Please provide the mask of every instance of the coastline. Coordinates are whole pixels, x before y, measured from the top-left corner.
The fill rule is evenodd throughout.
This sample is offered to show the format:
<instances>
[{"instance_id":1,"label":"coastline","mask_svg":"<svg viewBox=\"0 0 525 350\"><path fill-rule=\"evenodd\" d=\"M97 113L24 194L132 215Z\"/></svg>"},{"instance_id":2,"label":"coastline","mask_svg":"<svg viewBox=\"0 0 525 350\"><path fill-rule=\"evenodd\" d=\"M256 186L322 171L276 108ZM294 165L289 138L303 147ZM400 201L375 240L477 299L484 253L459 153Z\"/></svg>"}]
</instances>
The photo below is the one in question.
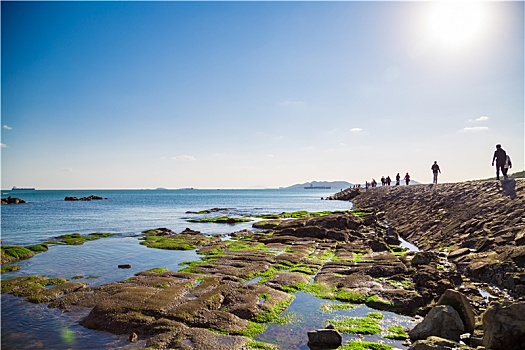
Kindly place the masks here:
<instances>
[{"instance_id":1,"label":"coastline","mask_svg":"<svg viewBox=\"0 0 525 350\"><path fill-rule=\"evenodd\" d=\"M517 305L523 298L522 242L522 216L525 179L506 183L492 181L438 185L431 189L424 185L353 192L356 209L351 213L345 212L275 221L268 229L260 231L244 230L232 233L226 241L210 240L199 232L191 231L176 233L160 229L149 234L165 238L200 242L197 252L203 258L180 270L139 271L131 279L94 286L69 281L60 286L52 287L43 301L65 311L82 306L92 310L81 322L85 327L117 334L136 334L141 344L160 348L182 346L178 341L189 339L200 346L230 341L230 349L245 349L252 340L261 332L260 325L275 322L289 306L295 293L306 292L322 299L350 303L364 304L375 309L410 315L428 315L448 289L458 291L469 301L474 317L470 338L471 344L484 344L487 332L483 316L493 303L505 301ZM423 250L415 252L402 249L398 235L416 243ZM218 329L226 333L219 337L202 329ZM9 281L6 285L24 288L21 280ZM178 336L166 338L166 329ZM262 305L257 295L267 295ZM475 240L465 240L464 234L470 234ZM464 246L471 241L477 243L471 247ZM505 231L503 224L512 228ZM170 306L174 303L184 308Z\"/></svg>"}]
</instances>

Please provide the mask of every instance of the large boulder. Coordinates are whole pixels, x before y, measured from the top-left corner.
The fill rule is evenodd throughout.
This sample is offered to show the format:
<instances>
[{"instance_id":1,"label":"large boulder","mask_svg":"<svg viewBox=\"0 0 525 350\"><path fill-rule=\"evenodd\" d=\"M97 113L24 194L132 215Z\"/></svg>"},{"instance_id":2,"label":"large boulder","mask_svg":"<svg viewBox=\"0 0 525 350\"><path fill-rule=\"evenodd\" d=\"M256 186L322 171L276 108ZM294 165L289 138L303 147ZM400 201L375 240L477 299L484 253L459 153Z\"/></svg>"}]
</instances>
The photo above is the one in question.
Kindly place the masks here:
<instances>
[{"instance_id":1,"label":"large boulder","mask_svg":"<svg viewBox=\"0 0 525 350\"><path fill-rule=\"evenodd\" d=\"M483 328L484 330L483 343L485 347L495 350L503 349L508 350L522 350L525 344L525 302L507 303L503 304L497 303L492 303L483 315Z\"/></svg>"},{"instance_id":2,"label":"large boulder","mask_svg":"<svg viewBox=\"0 0 525 350\"><path fill-rule=\"evenodd\" d=\"M423 321L415 326L409 333L410 338L413 340L422 340L432 336L436 336L447 339L456 341L460 341L460 335L464 333L465 327L458 312L451 305L439 305L431 309L425 317Z\"/></svg>"},{"instance_id":3,"label":"large boulder","mask_svg":"<svg viewBox=\"0 0 525 350\"><path fill-rule=\"evenodd\" d=\"M308 347L313 350L322 349L334 349L339 347L342 343L342 336L337 330L329 328L330 329L318 329L314 331L308 331L308 337L309 341L308 343Z\"/></svg>"},{"instance_id":4,"label":"large boulder","mask_svg":"<svg viewBox=\"0 0 525 350\"><path fill-rule=\"evenodd\" d=\"M465 332L472 333L475 328L475 317L473 308L469 301L464 294L454 290L448 289L440 298L437 304L440 305L449 305L453 307L459 314L465 326Z\"/></svg>"}]
</instances>

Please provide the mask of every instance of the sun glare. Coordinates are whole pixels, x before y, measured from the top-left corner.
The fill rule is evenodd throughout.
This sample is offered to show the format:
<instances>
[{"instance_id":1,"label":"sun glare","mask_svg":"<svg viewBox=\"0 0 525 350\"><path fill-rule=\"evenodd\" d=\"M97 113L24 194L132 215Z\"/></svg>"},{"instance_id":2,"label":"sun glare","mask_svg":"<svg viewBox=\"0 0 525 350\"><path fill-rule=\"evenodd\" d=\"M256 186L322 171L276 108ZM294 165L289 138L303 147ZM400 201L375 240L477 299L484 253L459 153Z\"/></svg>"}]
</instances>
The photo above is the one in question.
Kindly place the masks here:
<instances>
[{"instance_id":1,"label":"sun glare","mask_svg":"<svg viewBox=\"0 0 525 350\"><path fill-rule=\"evenodd\" d=\"M430 11L426 22L429 33L434 43L446 48L450 48L454 49L466 46L480 40L484 29L486 28L488 15L485 2L475 1L445 1L435 3Z\"/></svg>"}]
</instances>

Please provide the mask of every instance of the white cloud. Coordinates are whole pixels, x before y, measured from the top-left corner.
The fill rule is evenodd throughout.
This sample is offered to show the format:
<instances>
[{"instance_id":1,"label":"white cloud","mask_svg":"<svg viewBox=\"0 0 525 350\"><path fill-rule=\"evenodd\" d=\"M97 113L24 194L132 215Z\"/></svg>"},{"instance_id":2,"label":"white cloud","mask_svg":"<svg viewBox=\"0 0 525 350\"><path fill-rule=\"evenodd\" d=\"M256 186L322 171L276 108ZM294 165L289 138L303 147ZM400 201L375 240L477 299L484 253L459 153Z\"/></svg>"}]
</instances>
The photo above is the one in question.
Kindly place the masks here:
<instances>
[{"instance_id":1,"label":"white cloud","mask_svg":"<svg viewBox=\"0 0 525 350\"><path fill-rule=\"evenodd\" d=\"M466 127L461 130L460 131L460 132L465 133L482 132L484 132L490 130L489 127L483 126L477 126L475 127Z\"/></svg>"},{"instance_id":2,"label":"white cloud","mask_svg":"<svg viewBox=\"0 0 525 350\"><path fill-rule=\"evenodd\" d=\"M8 146L7 145L3 143L0 143L0 148L4 148Z\"/></svg>"},{"instance_id":3,"label":"white cloud","mask_svg":"<svg viewBox=\"0 0 525 350\"><path fill-rule=\"evenodd\" d=\"M481 116L475 119L470 119L467 121L472 122L481 122L486 121L490 119L488 116Z\"/></svg>"},{"instance_id":4,"label":"white cloud","mask_svg":"<svg viewBox=\"0 0 525 350\"><path fill-rule=\"evenodd\" d=\"M363 129L361 128L356 128L358 127L350 129L351 132L354 133L359 133L363 131Z\"/></svg>"},{"instance_id":5,"label":"white cloud","mask_svg":"<svg viewBox=\"0 0 525 350\"><path fill-rule=\"evenodd\" d=\"M170 158L171 160L182 161L193 161L197 159L193 156L189 155L177 155L179 156L174 156Z\"/></svg>"},{"instance_id":6,"label":"white cloud","mask_svg":"<svg viewBox=\"0 0 525 350\"><path fill-rule=\"evenodd\" d=\"M12 127L11 127L7 125L3 125L3 129L8 130L12 130Z\"/></svg>"}]
</instances>

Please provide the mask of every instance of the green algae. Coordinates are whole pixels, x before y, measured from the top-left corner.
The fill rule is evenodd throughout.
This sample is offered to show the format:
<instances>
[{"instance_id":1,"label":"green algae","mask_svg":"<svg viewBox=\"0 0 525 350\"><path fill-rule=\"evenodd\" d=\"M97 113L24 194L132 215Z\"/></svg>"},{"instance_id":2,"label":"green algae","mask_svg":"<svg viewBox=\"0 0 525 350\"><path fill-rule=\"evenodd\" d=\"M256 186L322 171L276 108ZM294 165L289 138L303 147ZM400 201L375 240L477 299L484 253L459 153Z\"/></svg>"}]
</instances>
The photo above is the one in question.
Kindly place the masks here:
<instances>
[{"instance_id":1,"label":"green algae","mask_svg":"<svg viewBox=\"0 0 525 350\"><path fill-rule=\"evenodd\" d=\"M282 219L291 218L295 219L304 218L308 218L326 216L332 214L352 213L349 211L322 211L318 212L300 211L296 211L292 212L284 212L276 214L268 214L258 215L254 217L265 219Z\"/></svg>"},{"instance_id":2,"label":"green algae","mask_svg":"<svg viewBox=\"0 0 525 350\"><path fill-rule=\"evenodd\" d=\"M289 293L293 293L304 290L307 287L308 283L309 282L300 282L290 285L284 285L279 287L279 289L285 292Z\"/></svg>"},{"instance_id":3,"label":"green algae","mask_svg":"<svg viewBox=\"0 0 525 350\"><path fill-rule=\"evenodd\" d=\"M41 252L47 251L48 249L47 245L43 244L38 245L24 246L9 246L11 245L6 246L2 245L1 248L1 262L2 264L10 262L28 259Z\"/></svg>"},{"instance_id":4,"label":"green algae","mask_svg":"<svg viewBox=\"0 0 525 350\"><path fill-rule=\"evenodd\" d=\"M349 317L341 319L333 319L327 321L327 325L332 324L339 332L347 334L379 334L382 330L379 323L383 316L380 312L372 312L363 317Z\"/></svg>"},{"instance_id":5,"label":"green algae","mask_svg":"<svg viewBox=\"0 0 525 350\"><path fill-rule=\"evenodd\" d=\"M244 223L253 221L251 219L234 217L222 216L218 217L205 218L195 219L187 219L186 221L194 223L214 223L231 224Z\"/></svg>"},{"instance_id":6,"label":"green algae","mask_svg":"<svg viewBox=\"0 0 525 350\"><path fill-rule=\"evenodd\" d=\"M338 350L389 350L394 349L394 347L389 345L375 342L363 341L350 341L345 345L341 347L338 348Z\"/></svg>"},{"instance_id":7,"label":"green algae","mask_svg":"<svg viewBox=\"0 0 525 350\"><path fill-rule=\"evenodd\" d=\"M170 271L166 268L153 268L146 271L149 271L147 272L158 273L162 273Z\"/></svg>"},{"instance_id":8,"label":"green algae","mask_svg":"<svg viewBox=\"0 0 525 350\"><path fill-rule=\"evenodd\" d=\"M375 295L368 296L365 301L366 304L370 304L372 303L377 304L381 304L385 306L389 306L393 307L394 305L394 303L392 302L386 301L380 298L378 295L374 294Z\"/></svg>"},{"instance_id":9,"label":"green algae","mask_svg":"<svg viewBox=\"0 0 525 350\"><path fill-rule=\"evenodd\" d=\"M190 243L185 237L179 236L146 236L139 239L143 241L139 244L152 248L170 250L192 250L197 249L198 245Z\"/></svg>"},{"instance_id":10,"label":"green algae","mask_svg":"<svg viewBox=\"0 0 525 350\"><path fill-rule=\"evenodd\" d=\"M408 336L406 332L402 326L398 325L392 325L386 330L390 333L386 335L385 334L384 338L398 340L405 340L409 337Z\"/></svg>"},{"instance_id":11,"label":"green algae","mask_svg":"<svg viewBox=\"0 0 525 350\"><path fill-rule=\"evenodd\" d=\"M98 239L110 237L116 235L110 233L94 232L96 233L91 233L87 235L82 235L78 233L65 234L60 236L56 237L56 240L46 242L47 244L68 245L81 245L88 241L98 240Z\"/></svg>"},{"instance_id":12,"label":"green algae","mask_svg":"<svg viewBox=\"0 0 525 350\"><path fill-rule=\"evenodd\" d=\"M10 265L8 266L1 266L1 272L2 274L5 273L17 271L21 269L21 266L15 265Z\"/></svg>"},{"instance_id":13,"label":"green algae","mask_svg":"<svg viewBox=\"0 0 525 350\"><path fill-rule=\"evenodd\" d=\"M319 298L323 299L336 300L358 304L364 303L367 299L367 294L365 294L350 290L346 289L342 289L335 287L330 287L324 284L319 283L315 282L315 283L308 285L305 289L305 291Z\"/></svg>"},{"instance_id":14,"label":"green algae","mask_svg":"<svg viewBox=\"0 0 525 350\"><path fill-rule=\"evenodd\" d=\"M240 331L232 333L232 334L241 335L251 338L253 338L258 335L262 333L266 330L267 326L265 324L249 321L249 323L248 327Z\"/></svg>"},{"instance_id":15,"label":"green algae","mask_svg":"<svg viewBox=\"0 0 525 350\"><path fill-rule=\"evenodd\" d=\"M253 340L249 340L247 344L247 350L278 350L278 347L275 345L258 341Z\"/></svg>"},{"instance_id":16,"label":"green algae","mask_svg":"<svg viewBox=\"0 0 525 350\"><path fill-rule=\"evenodd\" d=\"M294 300L294 295L289 298L281 301L277 303L271 308L267 310L259 312L254 318L254 321L260 323L270 323L275 321L279 318L283 311L287 309L292 301Z\"/></svg>"}]
</instances>

